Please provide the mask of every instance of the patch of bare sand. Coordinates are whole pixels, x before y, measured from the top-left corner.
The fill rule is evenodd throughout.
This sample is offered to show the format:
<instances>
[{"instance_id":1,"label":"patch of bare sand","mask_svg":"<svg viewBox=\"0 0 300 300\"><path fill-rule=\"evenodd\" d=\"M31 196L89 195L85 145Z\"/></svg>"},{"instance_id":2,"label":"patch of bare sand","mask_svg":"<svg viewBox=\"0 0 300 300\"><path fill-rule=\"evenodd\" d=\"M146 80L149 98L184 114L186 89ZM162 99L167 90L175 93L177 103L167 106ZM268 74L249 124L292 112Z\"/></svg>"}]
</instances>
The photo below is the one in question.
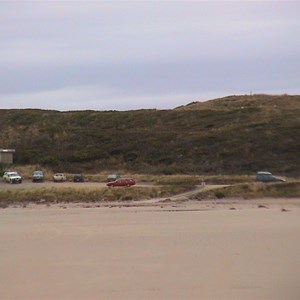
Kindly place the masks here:
<instances>
[{"instance_id":1,"label":"patch of bare sand","mask_svg":"<svg viewBox=\"0 0 300 300\"><path fill-rule=\"evenodd\" d=\"M0 210L0 299L300 299L300 212L299 203L294 198L286 202L269 200L243 201L233 200L221 203L217 201L191 202L160 202L149 205L129 202L125 205L120 204L59 204L48 207L41 205L33 205L26 208L8 208Z\"/></svg>"}]
</instances>

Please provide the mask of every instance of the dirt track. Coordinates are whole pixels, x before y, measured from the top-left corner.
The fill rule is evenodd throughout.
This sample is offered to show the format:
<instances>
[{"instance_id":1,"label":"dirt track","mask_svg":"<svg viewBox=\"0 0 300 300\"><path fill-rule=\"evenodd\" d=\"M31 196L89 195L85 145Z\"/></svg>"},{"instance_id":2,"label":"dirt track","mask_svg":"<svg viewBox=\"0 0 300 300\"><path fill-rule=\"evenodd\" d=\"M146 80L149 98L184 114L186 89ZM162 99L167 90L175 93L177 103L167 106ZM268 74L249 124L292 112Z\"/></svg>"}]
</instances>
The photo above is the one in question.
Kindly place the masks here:
<instances>
[{"instance_id":1,"label":"dirt track","mask_svg":"<svg viewBox=\"0 0 300 300\"><path fill-rule=\"evenodd\" d=\"M0 190L9 190L24 189L28 189L49 188L54 187L58 188L62 187L75 188L95 188L106 187L106 183L104 182L86 182L82 183L68 182L58 182L56 183L52 181L46 181L42 183L32 183L34 182L28 180L24 180L21 184L12 184L1 182L0 183ZM150 184L144 183L138 183L137 186L155 186Z\"/></svg>"},{"instance_id":2,"label":"dirt track","mask_svg":"<svg viewBox=\"0 0 300 300\"><path fill-rule=\"evenodd\" d=\"M31 181L24 181L20 184L10 184L2 182L0 184L0 189L6 190L27 189L33 189L40 188L45 187L43 188L60 187L70 187L74 188L79 187L81 188L84 187L88 188L93 187L95 188L100 187L104 187L106 183L92 182L76 183L72 182L68 182L56 183L49 181L48 181L41 183L34 183Z\"/></svg>"}]
</instances>

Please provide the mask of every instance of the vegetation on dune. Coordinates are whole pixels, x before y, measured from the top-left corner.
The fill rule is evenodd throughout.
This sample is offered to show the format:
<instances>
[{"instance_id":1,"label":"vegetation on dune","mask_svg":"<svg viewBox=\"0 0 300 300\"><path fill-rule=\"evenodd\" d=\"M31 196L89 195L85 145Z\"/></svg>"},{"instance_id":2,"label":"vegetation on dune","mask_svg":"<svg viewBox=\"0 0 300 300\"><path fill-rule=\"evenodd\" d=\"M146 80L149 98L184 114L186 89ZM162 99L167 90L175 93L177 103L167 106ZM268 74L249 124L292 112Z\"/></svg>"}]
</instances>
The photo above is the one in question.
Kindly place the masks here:
<instances>
[{"instance_id":1,"label":"vegetation on dune","mask_svg":"<svg viewBox=\"0 0 300 300\"><path fill-rule=\"evenodd\" d=\"M236 198L248 199L261 198L277 198L300 197L300 181L290 181L292 182L280 183L250 183L246 183L234 185L207 191L191 196L191 199L195 199L199 200L210 199Z\"/></svg>"},{"instance_id":2,"label":"vegetation on dune","mask_svg":"<svg viewBox=\"0 0 300 300\"><path fill-rule=\"evenodd\" d=\"M68 187L59 187L43 188L28 190L24 189L16 190L0 190L0 207L5 207L11 205L16 205L32 203L44 204L57 203L65 203L70 202L74 203L79 202L90 202L121 201L132 200L149 199L161 197L169 197L176 194L185 192L193 189L195 187L191 185L168 185L164 186L145 187L115 188L109 188L105 187L96 189L82 188L81 189Z\"/></svg>"},{"instance_id":3,"label":"vegetation on dune","mask_svg":"<svg viewBox=\"0 0 300 300\"><path fill-rule=\"evenodd\" d=\"M143 110L119 112L115 111L80 111L64 112L28 109L24 110L0 110L1 127L0 138L2 148L16 148L15 160L18 165L31 164L49 168L54 171L78 172L82 171L97 172L105 170L121 170L128 172L155 174L176 174L180 173L199 174L252 174L260 169L287 175L300 175L300 158L299 154L300 144L299 134L300 130L300 96L281 95L281 96L255 95L251 96L232 96L205 102L198 102L171 110Z\"/></svg>"}]
</instances>

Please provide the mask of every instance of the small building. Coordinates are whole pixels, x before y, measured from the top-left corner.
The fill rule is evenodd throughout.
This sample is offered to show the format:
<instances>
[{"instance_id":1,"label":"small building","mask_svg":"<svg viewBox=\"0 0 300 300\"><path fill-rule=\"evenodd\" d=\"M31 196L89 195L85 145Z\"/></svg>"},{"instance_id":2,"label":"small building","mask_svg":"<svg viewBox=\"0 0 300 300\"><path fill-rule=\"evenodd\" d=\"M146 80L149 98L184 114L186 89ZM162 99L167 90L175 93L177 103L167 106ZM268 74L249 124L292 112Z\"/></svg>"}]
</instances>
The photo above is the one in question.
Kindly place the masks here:
<instances>
[{"instance_id":1,"label":"small building","mask_svg":"<svg viewBox=\"0 0 300 300\"><path fill-rule=\"evenodd\" d=\"M15 149L0 149L0 163L7 164L12 164L13 162L13 154L15 153Z\"/></svg>"}]
</instances>

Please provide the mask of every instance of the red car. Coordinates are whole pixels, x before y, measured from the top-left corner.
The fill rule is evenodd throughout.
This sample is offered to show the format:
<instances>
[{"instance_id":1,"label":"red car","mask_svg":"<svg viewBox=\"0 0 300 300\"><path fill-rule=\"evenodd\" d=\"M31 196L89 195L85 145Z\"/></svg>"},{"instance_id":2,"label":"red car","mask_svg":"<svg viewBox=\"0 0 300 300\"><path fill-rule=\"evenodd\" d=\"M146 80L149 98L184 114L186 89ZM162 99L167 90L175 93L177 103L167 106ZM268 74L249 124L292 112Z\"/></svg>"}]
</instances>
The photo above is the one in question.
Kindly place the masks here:
<instances>
[{"instance_id":1,"label":"red car","mask_svg":"<svg viewBox=\"0 0 300 300\"><path fill-rule=\"evenodd\" d=\"M106 185L109 187L122 186L126 186L128 187L136 184L135 180L131 178L119 178L114 181L108 182Z\"/></svg>"}]
</instances>

